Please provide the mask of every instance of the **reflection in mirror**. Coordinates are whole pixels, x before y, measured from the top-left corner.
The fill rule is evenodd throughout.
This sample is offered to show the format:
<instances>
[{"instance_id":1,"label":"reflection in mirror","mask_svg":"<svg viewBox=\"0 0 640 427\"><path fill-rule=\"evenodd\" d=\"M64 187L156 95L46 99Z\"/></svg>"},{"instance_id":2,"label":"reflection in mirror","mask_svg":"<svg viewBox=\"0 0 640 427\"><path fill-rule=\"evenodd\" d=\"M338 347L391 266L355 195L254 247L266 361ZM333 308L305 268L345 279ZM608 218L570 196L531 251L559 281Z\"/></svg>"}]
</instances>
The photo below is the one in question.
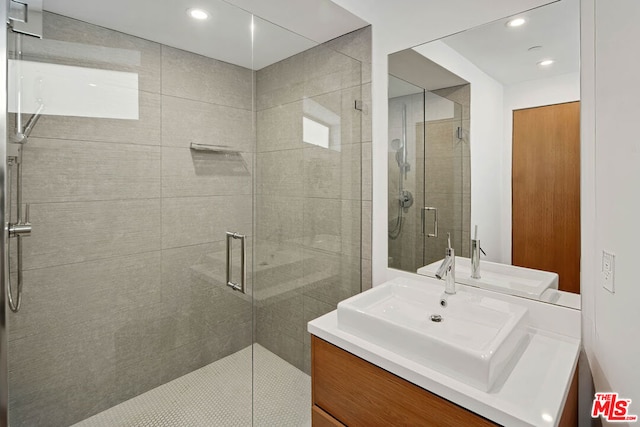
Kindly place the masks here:
<instances>
[{"instance_id":1,"label":"reflection in mirror","mask_svg":"<svg viewBox=\"0 0 640 427\"><path fill-rule=\"evenodd\" d=\"M464 206L470 206L469 180L468 167L465 174L465 157L468 162L469 148L464 140L463 105L451 99L463 99L468 90L468 85L441 88L429 91L390 74L389 81L389 207L389 267L411 271L442 258L447 244L447 233L451 233L452 245L459 253L468 256L468 238L463 237L470 231L464 228ZM396 75L406 77L399 66ZM394 64L396 60L392 58L390 63Z\"/></svg>"},{"instance_id":2,"label":"reflection in mirror","mask_svg":"<svg viewBox=\"0 0 640 427\"><path fill-rule=\"evenodd\" d=\"M441 39L389 55L389 207L389 267L432 275L443 258L448 232L457 257L456 280L461 283L579 308L580 239L579 102L579 1L563 0ZM478 257L472 261L471 238L479 239L479 280L471 277L478 268ZM510 25L518 17L525 23L518 26ZM477 236L471 236L475 226L479 229Z\"/></svg>"}]
</instances>

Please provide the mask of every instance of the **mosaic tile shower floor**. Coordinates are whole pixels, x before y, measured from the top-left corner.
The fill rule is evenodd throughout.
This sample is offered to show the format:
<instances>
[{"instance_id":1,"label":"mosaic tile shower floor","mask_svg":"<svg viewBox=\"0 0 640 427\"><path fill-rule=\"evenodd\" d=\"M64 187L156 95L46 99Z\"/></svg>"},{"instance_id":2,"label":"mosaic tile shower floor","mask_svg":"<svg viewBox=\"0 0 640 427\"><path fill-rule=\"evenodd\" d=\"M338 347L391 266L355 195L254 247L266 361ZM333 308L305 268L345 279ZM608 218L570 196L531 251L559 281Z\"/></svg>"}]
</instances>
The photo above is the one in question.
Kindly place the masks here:
<instances>
[{"instance_id":1,"label":"mosaic tile shower floor","mask_svg":"<svg viewBox=\"0 0 640 427\"><path fill-rule=\"evenodd\" d=\"M240 351L165 384L80 422L74 427L179 427L252 426L252 396L254 400L254 426L295 427L311 425L311 388L310 377L258 344L254 344L255 374L255 395L253 396L251 372L252 346L248 346Z\"/></svg>"}]
</instances>

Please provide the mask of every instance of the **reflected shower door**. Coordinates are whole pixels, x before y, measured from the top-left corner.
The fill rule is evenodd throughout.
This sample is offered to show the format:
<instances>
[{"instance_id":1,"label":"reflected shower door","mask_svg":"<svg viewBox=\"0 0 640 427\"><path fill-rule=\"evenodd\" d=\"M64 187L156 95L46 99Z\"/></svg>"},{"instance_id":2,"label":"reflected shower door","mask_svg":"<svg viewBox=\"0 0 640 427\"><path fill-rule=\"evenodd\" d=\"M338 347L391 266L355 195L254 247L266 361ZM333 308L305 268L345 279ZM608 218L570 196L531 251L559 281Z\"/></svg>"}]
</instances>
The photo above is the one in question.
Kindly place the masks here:
<instances>
[{"instance_id":1,"label":"reflected shower door","mask_svg":"<svg viewBox=\"0 0 640 427\"><path fill-rule=\"evenodd\" d=\"M423 210L424 204L423 176L424 172L424 89L390 75L389 80L389 131L388 166L388 263L389 267L414 272L422 265L424 232Z\"/></svg>"},{"instance_id":2,"label":"reflected shower door","mask_svg":"<svg viewBox=\"0 0 640 427\"><path fill-rule=\"evenodd\" d=\"M464 220L465 195L468 199L470 190L464 183L470 180L464 173L464 165L468 157L468 133L465 129L462 118L463 110L462 105L448 98L455 98L456 88L447 88L432 92L426 92L425 100L424 143L424 205L437 210L437 237L425 233L423 241L423 254L422 265L427 265L444 258L449 236L456 255L468 257L469 245L467 237L469 233L469 222ZM459 90L465 90L463 85Z\"/></svg>"}]
</instances>

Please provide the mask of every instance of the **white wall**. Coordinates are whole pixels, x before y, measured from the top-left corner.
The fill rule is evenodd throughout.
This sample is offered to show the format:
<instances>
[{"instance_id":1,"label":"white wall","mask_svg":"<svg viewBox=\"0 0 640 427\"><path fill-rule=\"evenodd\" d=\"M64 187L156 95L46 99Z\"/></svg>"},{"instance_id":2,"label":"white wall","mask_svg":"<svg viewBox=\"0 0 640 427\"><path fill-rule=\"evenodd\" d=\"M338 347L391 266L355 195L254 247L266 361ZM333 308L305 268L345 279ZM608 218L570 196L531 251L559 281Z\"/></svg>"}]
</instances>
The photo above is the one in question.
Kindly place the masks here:
<instances>
[{"instance_id":1,"label":"white wall","mask_svg":"<svg viewBox=\"0 0 640 427\"><path fill-rule=\"evenodd\" d=\"M502 227L501 250L502 258L500 262L511 264L512 236L512 154L513 110L536 107L580 100L580 73L569 73L553 77L514 84L504 88L504 142L501 149L502 155L501 199L501 221Z\"/></svg>"},{"instance_id":2,"label":"white wall","mask_svg":"<svg viewBox=\"0 0 640 427\"><path fill-rule=\"evenodd\" d=\"M442 0L437 3L420 0L399 0L375 3L370 0L333 0L334 2L372 24L373 55L372 60L372 108L373 130L372 157L373 168L372 237L372 281L374 285L384 282L387 277L387 104L387 84L388 76L387 55L420 44L430 41L522 11L550 3L550 0L478 0L471 2L467 0Z\"/></svg>"},{"instance_id":3,"label":"white wall","mask_svg":"<svg viewBox=\"0 0 640 427\"><path fill-rule=\"evenodd\" d=\"M594 377L596 389L600 391L609 389L633 400L631 412L640 415L640 339L638 333L640 322L640 276L638 268L640 233L639 221L640 203L640 145L636 136L638 119L640 115L640 87L638 83L640 57L637 53L637 42L640 38L640 26L636 23L640 17L640 3L636 0L582 0L582 41L583 45L582 68L583 95L582 102L583 133L582 138L583 193L587 200L583 196L583 266L581 283L583 299L583 335L585 348ZM600 272L602 249L615 253L615 293L611 294L601 287ZM592 46L595 39L595 53L585 49ZM595 2L595 26L593 20Z\"/></svg>"},{"instance_id":4,"label":"white wall","mask_svg":"<svg viewBox=\"0 0 640 427\"><path fill-rule=\"evenodd\" d=\"M487 254L486 259L491 261L502 262L504 256L501 252L503 236L503 227L501 213L503 167L501 154L503 141L503 86L485 73L452 48L439 40L413 49L414 50L469 82L471 90L470 148L471 152L471 226L478 225L482 246Z\"/></svg>"}]
</instances>

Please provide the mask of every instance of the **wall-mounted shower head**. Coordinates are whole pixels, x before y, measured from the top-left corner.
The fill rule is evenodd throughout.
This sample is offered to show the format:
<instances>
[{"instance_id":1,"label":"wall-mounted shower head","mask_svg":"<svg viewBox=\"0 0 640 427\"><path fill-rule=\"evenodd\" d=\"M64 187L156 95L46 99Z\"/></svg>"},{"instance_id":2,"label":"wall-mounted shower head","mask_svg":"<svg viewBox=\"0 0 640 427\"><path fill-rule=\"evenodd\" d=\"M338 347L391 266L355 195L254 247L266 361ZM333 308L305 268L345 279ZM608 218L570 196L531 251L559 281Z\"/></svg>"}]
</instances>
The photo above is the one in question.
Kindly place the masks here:
<instances>
[{"instance_id":1,"label":"wall-mounted shower head","mask_svg":"<svg viewBox=\"0 0 640 427\"><path fill-rule=\"evenodd\" d=\"M32 131L41 117L41 112L43 107L41 106L39 110L34 114L30 117L25 126L25 127L23 134L27 139L30 135Z\"/></svg>"},{"instance_id":2,"label":"wall-mounted shower head","mask_svg":"<svg viewBox=\"0 0 640 427\"><path fill-rule=\"evenodd\" d=\"M401 150L403 147L403 145L400 139L393 139L391 142L390 146L392 150L397 151Z\"/></svg>"},{"instance_id":3,"label":"wall-mounted shower head","mask_svg":"<svg viewBox=\"0 0 640 427\"><path fill-rule=\"evenodd\" d=\"M16 121L16 132L13 138L14 142L22 144L26 143L30 135L37 123L41 117L44 107L41 103L38 109L28 120L22 129L21 122L22 122L20 113L18 113L18 117Z\"/></svg>"}]
</instances>

